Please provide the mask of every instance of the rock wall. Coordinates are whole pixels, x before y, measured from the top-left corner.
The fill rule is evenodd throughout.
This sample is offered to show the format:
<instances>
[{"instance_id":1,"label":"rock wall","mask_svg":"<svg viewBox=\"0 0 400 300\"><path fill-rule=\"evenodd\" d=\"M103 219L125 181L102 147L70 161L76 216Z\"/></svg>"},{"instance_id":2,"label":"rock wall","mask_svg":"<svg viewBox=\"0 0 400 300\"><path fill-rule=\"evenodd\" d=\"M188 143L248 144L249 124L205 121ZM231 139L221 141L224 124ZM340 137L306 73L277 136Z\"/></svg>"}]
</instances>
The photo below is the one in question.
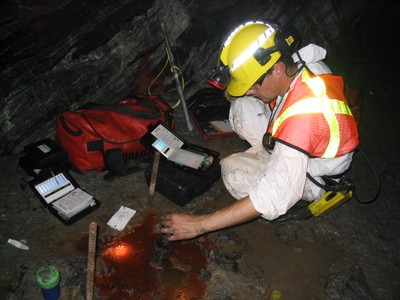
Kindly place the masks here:
<instances>
[{"instance_id":1,"label":"rock wall","mask_svg":"<svg viewBox=\"0 0 400 300\"><path fill-rule=\"evenodd\" d=\"M340 56L351 47L355 25L382 5L359 1L337 1L333 0L315 1L274 1L262 0L234 1L224 0L220 1L156 0L151 1L129 0L110 1L46 0L37 1L27 0L9 0L1 4L1 70L0 93L1 101L0 124L0 151L2 155L20 151L24 145L46 137L54 137L56 115L61 112L74 109L89 101L114 102L132 95L147 93L150 82L161 72L166 61L165 43L160 24L165 23L169 40L185 80L185 92L187 97L206 82L206 75L218 59L218 52L225 35L237 24L250 19L274 19L283 24L292 20L303 35L304 43L313 42L330 49L336 47ZM154 93L174 92L175 86L170 69L166 67L152 87ZM339 63L338 71L346 71Z\"/></svg>"}]
</instances>

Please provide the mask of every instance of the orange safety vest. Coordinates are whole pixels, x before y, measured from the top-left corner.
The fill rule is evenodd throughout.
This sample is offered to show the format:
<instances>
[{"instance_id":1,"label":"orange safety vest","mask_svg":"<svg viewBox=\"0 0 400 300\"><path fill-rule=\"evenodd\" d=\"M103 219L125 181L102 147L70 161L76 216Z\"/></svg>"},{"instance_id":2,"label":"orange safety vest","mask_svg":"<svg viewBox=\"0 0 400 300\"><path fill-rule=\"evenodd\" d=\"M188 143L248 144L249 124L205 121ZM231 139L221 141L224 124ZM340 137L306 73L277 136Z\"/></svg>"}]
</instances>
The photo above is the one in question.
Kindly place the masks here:
<instances>
[{"instance_id":1,"label":"orange safety vest","mask_svg":"<svg viewBox=\"0 0 400 300\"><path fill-rule=\"evenodd\" d=\"M268 132L274 140L279 141L300 151L311 157L328 158L340 157L354 150L359 145L357 124L352 114L344 95L344 85L342 77L331 75L322 75L316 76L312 75L305 69L290 90L277 118L268 126Z\"/></svg>"}]
</instances>

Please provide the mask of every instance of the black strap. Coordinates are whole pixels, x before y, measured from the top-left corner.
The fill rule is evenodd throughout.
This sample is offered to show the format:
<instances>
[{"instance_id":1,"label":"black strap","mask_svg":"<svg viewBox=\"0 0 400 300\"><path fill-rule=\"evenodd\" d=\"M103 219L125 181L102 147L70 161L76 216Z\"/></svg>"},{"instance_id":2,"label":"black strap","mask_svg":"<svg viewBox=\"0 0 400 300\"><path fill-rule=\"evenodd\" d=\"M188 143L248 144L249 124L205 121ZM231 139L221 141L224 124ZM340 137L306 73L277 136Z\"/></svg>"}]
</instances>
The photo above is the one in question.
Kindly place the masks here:
<instances>
[{"instance_id":1,"label":"black strap","mask_svg":"<svg viewBox=\"0 0 400 300\"><path fill-rule=\"evenodd\" d=\"M65 131L71 135L75 137L80 136L83 132L84 131L80 128L76 128L78 129L75 131L68 126L64 118L63 114L60 114L58 117L60 123Z\"/></svg>"},{"instance_id":2,"label":"black strap","mask_svg":"<svg viewBox=\"0 0 400 300\"><path fill-rule=\"evenodd\" d=\"M130 115L133 117L141 119L156 119L161 116L161 112L159 107L152 101L148 99L140 98L142 99L135 99L138 105L146 107L150 109L150 111L136 110L131 109L126 105L122 103L115 103L107 104L101 103L89 102L80 107L79 109L86 110L107 110L117 112L124 114Z\"/></svg>"},{"instance_id":3,"label":"black strap","mask_svg":"<svg viewBox=\"0 0 400 300\"><path fill-rule=\"evenodd\" d=\"M95 134L99 136L102 140L107 142L108 143L118 145L122 144L131 143L138 141L141 139L140 137L135 139L127 140L121 142L117 142L109 140L99 133L93 125L89 118L84 114L81 112L75 111L77 112L71 112L81 116L83 118L84 118Z\"/></svg>"},{"instance_id":4,"label":"black strap","mask_svg":"<svg viewBox=\"0 0 400 300\"><path fill-rule=\"evenodd\" d=\"M324 180L325 184L322 184L319 182L314 178L307 172L307 178L316 185L326 191L331 191L336 192L350 190L353 188L353 183L348 179L346 179L344 173L339 174L330 176L324 175L320 177ZM337 181L333 179L339 179L341 180Z\"/></svg>"}]
</instances>

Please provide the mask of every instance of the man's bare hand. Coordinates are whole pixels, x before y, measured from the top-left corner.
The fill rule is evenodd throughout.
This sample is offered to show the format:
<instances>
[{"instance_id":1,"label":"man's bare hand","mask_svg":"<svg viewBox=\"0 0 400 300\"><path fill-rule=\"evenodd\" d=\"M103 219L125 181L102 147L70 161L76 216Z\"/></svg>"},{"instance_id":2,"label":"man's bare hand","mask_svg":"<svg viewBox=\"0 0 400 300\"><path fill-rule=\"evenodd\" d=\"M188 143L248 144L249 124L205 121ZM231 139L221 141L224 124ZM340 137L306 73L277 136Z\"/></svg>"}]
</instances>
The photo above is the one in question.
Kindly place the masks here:
<instances>
[{"instance_id":1,"label":"man's bare hand","mask_svg":"<svg viewBox=\"0 0 400 300\"><path fill-rule=\"evenodd\" d=\"M204 233L201 228L201 221L200 223L201 216L190 215L182 214L170 214L162 216L161 221L161 230L160 228L161 233L165 234L168 241L182 240L189 239L196 237Z\"/></svg>"},{"instance_id":2,"label":"man's bare hand","mask_svg":"<svg viewBox=\"0 0 400 300\"><path fill-rule=\"evenodd\" d=\"M166 240L171 241L189 239L193 238L205 233L218 230L242 223L246 222L261 215L254 207L249 197L248 196L239 200L228 206L207 214L199 215L190 215L177 213L165 215L161 217L161 227L160 232L166 235Z\"/></svg>"}]
</instances>

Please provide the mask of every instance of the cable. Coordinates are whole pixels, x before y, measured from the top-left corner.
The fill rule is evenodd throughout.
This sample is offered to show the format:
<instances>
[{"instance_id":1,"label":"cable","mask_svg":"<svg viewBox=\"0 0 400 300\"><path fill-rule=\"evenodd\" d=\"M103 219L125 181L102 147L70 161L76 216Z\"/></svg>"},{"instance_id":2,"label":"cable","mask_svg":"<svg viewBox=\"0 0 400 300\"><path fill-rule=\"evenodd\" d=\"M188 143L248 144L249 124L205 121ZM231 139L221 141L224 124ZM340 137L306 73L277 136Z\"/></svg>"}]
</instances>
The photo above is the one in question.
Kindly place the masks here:
<instances>
[{"instance_id":1,"label":"cable","mask_svg":"<svg viewBox=\"0 0 400 300\"><path fill-rule=\"evenodd\" d=\"M155 81L159 78L166 68L168 64L169 63L171 67L171 72L175 73L174 72L175 69L179 74L181 78L181 83L183 91L185 87L185 83L183 75L180 68L178 66L174 65L172 65L169 54L168 49L166 49L167 57L167 58L163 67L161 70L155 77L151 82L148 87L147 91L148 95L151 95L151 88ZM174 104L170 107L174 109L179 106L181 102L179 98L178 101Z\"/></svg>"},{"instance_id":2,"label":"cable","mask_svg":"<svg viewBox=\"0 0 400 300\"><path fill-rule=\"evenodd\" d=\"M151 82L148 87L147 91L148 95L152 95L151 92L151 88L154 83L161 75L165 69L169 61L168 60L168 56L163 67L161 70Z\"/></svg>"},{"instance_id":3,"label":"cable","mask_svg":"<svg viewBox=\"0 0 400 300\"><path fill-rule=\"evenodd\" d=\"M347 179L341 174L334 176L321 176L324 181L329 183L324 185L320 183L307 172L307 178L320 188L326 191L340 192L341 191L348 190L354 188L354 184L349 180ZM376 180L377 186L374 196L370 198L364 199L360 199L356 197L354 192L354 197L358 202L366 204L374 201L377 197L380 191L381 187L379 177L377 173L367 158L360 146L358 148L364 159L367 163L368 166L374 174ZM340 178L339 182L334 181L333 178Z\"/></svg>"},{"instance_id":4,"label":"cable","mask_svg":"<svg viewBox=\"0 0 400 300\"><path fill-rule=\"evenodd\" d=\"M314 72L311 71L304 60L302 58L298 50L296 50L295 54L296 54L302 67L293 75L291 76L294 76L304 68L313 75L315 76Z\"/></svg>"},{"instance_id":5,"label":"cable","mask_svg":"<svg viewBox=\"0 0 400 300\"><path fill-rule=\"evenodd\" d=\"M369 167L373 173L377 184L376 189L374 196L366 200L364 198L363 200L359 199L355 196L354 197L358 202L367 204L372 202L376 199L379 194L381 189L381 185L379 177L376 171L373 167L371 163L369 161L367 157L360 146L357 148L359 149L361 154Z\"/></svg>"}]
</instances>

